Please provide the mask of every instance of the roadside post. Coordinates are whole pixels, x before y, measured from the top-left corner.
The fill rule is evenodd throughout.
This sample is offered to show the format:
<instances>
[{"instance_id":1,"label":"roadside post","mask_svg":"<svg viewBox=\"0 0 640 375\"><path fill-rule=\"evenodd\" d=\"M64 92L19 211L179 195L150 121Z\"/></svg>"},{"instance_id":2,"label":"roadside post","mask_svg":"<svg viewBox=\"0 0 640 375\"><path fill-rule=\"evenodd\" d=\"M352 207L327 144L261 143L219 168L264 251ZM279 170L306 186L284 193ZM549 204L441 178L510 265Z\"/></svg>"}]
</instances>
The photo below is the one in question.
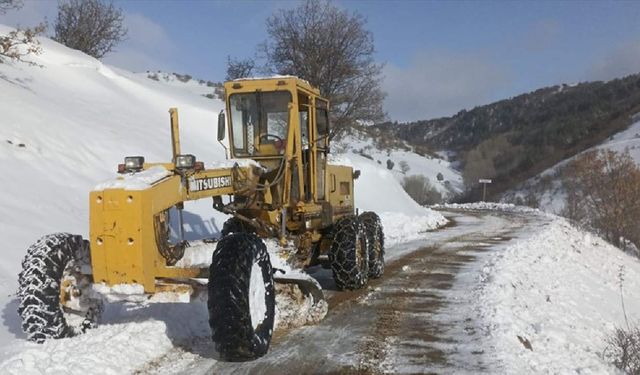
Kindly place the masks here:
<instances>
[{"instance_id":1,"label":"roadside post","mask_svg":"<svg viewBox=\"0 0 640 375\"><path fill-rule=\"evenodd\" d=\"M479 183L483 184L483 195L482 202L485 202L486 196L486 194L487 184L491 184L493 180L489 179L479 179Z\"/></svg>"}]
</instances>

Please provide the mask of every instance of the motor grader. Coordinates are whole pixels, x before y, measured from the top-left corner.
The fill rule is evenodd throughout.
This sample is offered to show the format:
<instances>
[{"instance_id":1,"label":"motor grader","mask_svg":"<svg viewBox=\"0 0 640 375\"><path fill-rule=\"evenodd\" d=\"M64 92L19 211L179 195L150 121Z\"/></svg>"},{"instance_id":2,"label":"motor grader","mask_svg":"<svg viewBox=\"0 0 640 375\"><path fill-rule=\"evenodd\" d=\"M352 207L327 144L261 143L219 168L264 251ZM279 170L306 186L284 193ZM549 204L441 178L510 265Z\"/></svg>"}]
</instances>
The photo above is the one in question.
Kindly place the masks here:
<instances>
[{"instance_id":1,"label":"motor grader","mask_svg":"<svg viewBox=\"0 0 640 375\"><path fill-rule=\"evenodd\" d=\"M100 185L89 194L90 220L89 239L63 232L45 236L28 249L19 278L19 312L24 330L30 340L38 342L77 335L99 323L104 290L153 296L165 293L192 294L202 286L208 293L209 320L215 352L222 360L237 361L256 359L267 352L274 327L275 283L291 284L318 303L324 298L316 282L289 276L273 267L264 239L289 248L287 263L301 269L321 264L331 269L337 289L356 289L365 286L369 278L381 277L384 269L384 236L380 220L374 212L358 213L354 205L354 181L360 173L349 167L329 164L329 102L307 82L294 77L234 80L224 84L226 110L218 115L217 139L225 148L229 159L210 168L196 157L181 151L177 108L170 109L172 157L170 162L146 162L142 156L126 157L115 180ZM210 264L202 265L189 261L201 246L185 240L183 214L185 202L210 198L212 208L230 216L218 237L200 241L214 247ZM228 146L223 142L228 134ZM171 225L177 220L177 230Z\"/></svg>"}]
</instances>

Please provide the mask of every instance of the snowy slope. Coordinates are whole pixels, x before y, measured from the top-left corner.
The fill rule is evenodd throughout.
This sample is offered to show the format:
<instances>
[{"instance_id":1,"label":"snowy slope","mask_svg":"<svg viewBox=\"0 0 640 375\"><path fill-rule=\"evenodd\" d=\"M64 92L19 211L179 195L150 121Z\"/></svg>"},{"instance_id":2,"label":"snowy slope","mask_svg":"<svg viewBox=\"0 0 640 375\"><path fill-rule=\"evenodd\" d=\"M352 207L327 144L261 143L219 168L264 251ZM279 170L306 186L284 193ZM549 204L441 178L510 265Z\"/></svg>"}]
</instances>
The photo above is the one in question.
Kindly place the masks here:
<instances>
[{"instance_id":1,"label":"snowy slope","mask_svg":"<svg viewBox=\"0 0 640 375\"><path fill-rule=\"evenodd\" d=\"M576 156L564 160L523 183L518 189L504 193L501 200L511 202L517 197L523 198L532 192L536 195L540 202L539 208L547 212L558 214L563 209L565 202L565 197L563 188L560 179L560 172L568 163L576 158ZM616 134L604 142L586 150L584 152L595 150L610 150L618 152L623 152L628 151L630 155L639 166L640 164L640 121L637 121L637 115L635 115L636 121L630 125L627 129Z\"/></svg>"},{"instance_id":2,"label":"snowy slope","mask_svg":"<svg viewBox=\"0 0 640 375\"><path fill-rule=\"evenodd\" d=\"M206 309L202 303L189 306L113 306L105 313L106 325L81 339L62 340L43 346L35 346L25 342L19 324L14 296L21 261L27 247L44 234L63 231L88 235L88 193L99 182L113 178L116 167L125 155L144 155L148 161L169 161L171 152L168 108L179 107L182 150L195 155L209 165L225 158L224 150L215 139L217 115L224 105L221 101L208 99L188 88L156 81L106 65L77 51L71 50L42 37L44 53L31 59L42 67L18 63L0 64L0 184L2 191L0 198L0 234L4 245L0 260L0 303L3 319L0 328L0 366L21 373L37 360L49 357L52 371L56 373L55 361L69 359L59 353L67 351L95 352L94 344L111 340L124 343L116 346L121 349L136 336L148 335L135 344L150 343L148 357L142 349L133 360L121 359L121 350L108 350L106 342L101 348L105 350L75 370L86 373L97 367L124 373L138 366L138 362L158 356L175 337L190 337L196 331L202 337L202 324L206 325ZM364 172L354 188L359 210L381 209L383 224L391 223L401 232L388 234L392 243L406 241L446 221L441 215L415 204L387 172L356 157L350 163ZM226 217L210 209L210 201L186 205L192 223L205 231L204 236L216 235ZM186 314L194 318L186 323L175 318ZM11 29L0 24L0 35ZM18 356L3 364L2 360L14 355ZM402 227L400 219L413 226ZM375 191L372 186L385 187Z\"/></svg>"},{"instance_id":3,"label":"snowy slope","mask_svg":"<svg viewBox=\"0 0 640 375\"><path fill-rule=\"evenodd\" d=\"M216 93L216 88L222 89L221 84L192 78L191 76L174 73L170 73L159 71L157 72L136 73L140 76L148 78L178 89L183 90L202 96L211 96L215 98L220 98Z\"/></svg>"},{"instance_id":4,"label":"snowy slope","mask_svg":"<svg viewBox=\"0 0 640 375\"><path fill-rule=\"evenodd\" d=\"M387 169L387 160L391 160L393 167L391 171L396 179L401 183L406 176L415 175L422 175L428 178L429 182L442 194L444 198L451 198L464 190L462 178L460 172L453 168L452 164L448 161L437 157L427 156L423 156L413 152L393 147L384 150L378 148L369 135L360 132L356 132L345 137L333 146L341 152L355 154L364 155L383 168ZM405 172L401 170L401 163L405 162L408 168ZM442 174L443 180L439 181L437 178L439 173Z\"/></svg>"}]
</instances>

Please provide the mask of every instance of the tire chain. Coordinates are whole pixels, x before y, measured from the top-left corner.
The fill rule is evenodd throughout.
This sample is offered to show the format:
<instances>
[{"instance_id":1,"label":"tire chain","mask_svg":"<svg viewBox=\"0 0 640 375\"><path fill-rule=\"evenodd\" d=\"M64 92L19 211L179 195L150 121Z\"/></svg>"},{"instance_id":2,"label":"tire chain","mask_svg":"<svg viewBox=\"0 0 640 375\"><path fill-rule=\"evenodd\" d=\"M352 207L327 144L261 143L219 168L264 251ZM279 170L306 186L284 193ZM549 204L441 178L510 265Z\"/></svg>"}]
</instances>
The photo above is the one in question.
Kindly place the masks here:
<instances>
[{"instance_id":1,"label":"tire chain","mask_svg":"<svg viewBox=\"0 0 640 375\"><path fill-rule=\"evenodd\" d=\"M19 300L18 312L22 319L22 327L27 336L28 340L41 343L50 338L59 338L73 336L95 325L95 321L92 321L99 312L90 310L89 314L80 327L69 327L60 304L60 283L68 266L77 261L84 261L88 255L88 242L83 240L81 236L64 233L57 233L45 236L28 248L27 253L22 262L22 270L18 276L19 287L17 295Z\"/></svg>"},{"instance_id":2,"label":"tire chain","mask_svg":"<svg viewBox=\"0 0 640 375\"><path fill-rule=\"evenodd\" d=\"M329 253L329 257L336 287L339 289L359 289L365 286L368 280L368 253L366 250L366 236L365 239L365 249L364 254L365 258L363 270L358 265L356 251L356 243L364 233L362 226L356 217L350 216L338 220L334 226L333 230L331 247Z\"/></svg>"}]
</instances>

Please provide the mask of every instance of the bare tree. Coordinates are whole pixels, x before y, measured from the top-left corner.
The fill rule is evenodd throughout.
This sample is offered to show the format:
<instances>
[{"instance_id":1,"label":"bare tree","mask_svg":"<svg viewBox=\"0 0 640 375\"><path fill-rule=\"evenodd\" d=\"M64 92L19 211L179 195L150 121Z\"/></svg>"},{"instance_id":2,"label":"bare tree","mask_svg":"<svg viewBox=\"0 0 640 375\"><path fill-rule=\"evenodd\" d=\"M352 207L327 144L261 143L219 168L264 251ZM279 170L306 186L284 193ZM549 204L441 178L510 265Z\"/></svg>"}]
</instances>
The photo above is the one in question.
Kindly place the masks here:
<instances>
[{"instance_id":1,"label":"bare tree","mask_svg":"<svg viewBox=\"0 0 640 375\"><path fill-rule=\"evenodd\" d=\"M23 0L0 0L0 15L7 13L10 10L18 9L22 8L23 4Z\"/></svg>"},{"instance_id":2,"label":"bare tree","mask_svg":"<svg viewBox=\"0 0 640 375\"><path fill-rule=\"evenodd\" d=\"M57 18L54 25L55 34L53 39L71 48L76 49L96 58L100 58L112 51L117 44L125 39L127 31L124 25L124 15L122 9L116 7L111 3L107 3L100 0L69 0L59 6Z\"/></svg>"},{"instance_id":3,"label":"bare tree","mask_svg":"<svg viewBox=\"0 0 640 375\"><path fill-rule=\"evenodd\" d=\"M25 62L31 65L37 65L35 62L24 60L24 57L33 54L37 55L42 52L40 43L36 38L37 36L42 34L46 29L46 24L44 22L34 27L22 29L18 28L10 32L6 35L0 35L0 63L4 63L8 58L9 60Z\"/></svg>"},{"instance_id":4,"label":"bare tree","mask_svg":"<svg viewBox=\"0 0 640 375\"><path fill-rule=\"evenodd\" d=\"M250 58L244 59L233 59L229 56L227 56L227 69L226 80L232 80L240 78L250 77L253 73L256 64L254 60Z\"/></svg>"},{"instance_id":5,"label":"bare tree","mask_svg":"<svg viewBox=\"0 0 640 375\"><path fill-rule=\"evenodd\" d=\"M365 19L359 14L340 9L326 1L308 0L295 8L277 11L267 21L267 32L270 38L258 48L266 59L268 72L273 73L294 75L304 79L320 89L320 93L332 101L331 114L333 125L331 138L346 128L358 123L370 123L385 118L382 105L385 95L380 88L382 65L374 63L373 33L365 29Z\"/></svg>"}]
</instances>

